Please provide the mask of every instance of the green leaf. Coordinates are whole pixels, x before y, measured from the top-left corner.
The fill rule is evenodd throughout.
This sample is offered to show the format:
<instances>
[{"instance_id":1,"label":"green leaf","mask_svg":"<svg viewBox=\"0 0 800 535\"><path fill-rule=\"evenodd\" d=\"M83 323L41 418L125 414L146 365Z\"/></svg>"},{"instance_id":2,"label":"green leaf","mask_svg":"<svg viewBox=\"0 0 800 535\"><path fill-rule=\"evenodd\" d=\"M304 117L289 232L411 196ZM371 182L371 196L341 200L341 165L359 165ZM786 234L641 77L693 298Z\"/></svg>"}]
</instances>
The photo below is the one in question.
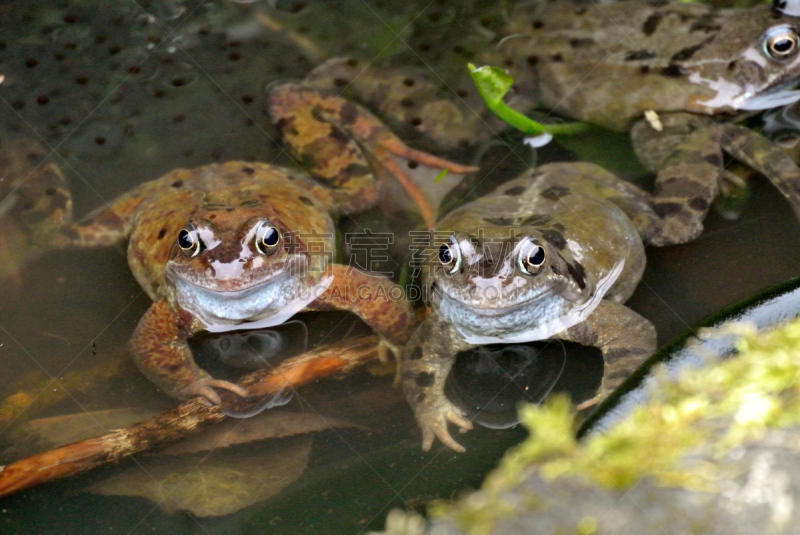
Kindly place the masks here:
<instances>
[{"instance_id":1,"label":"green leaf","mask_svg":"<svg viewBox=\"0 0 800 535\"><path fill-rule=\"evenodd\" d=\"M544 125L529 118L506 105L502 100L512 86L514 79L499 68L490 66L477 68L472 64L468 64L468 68L479 93L486 103L490 110L506 123L528 135L552 134L553 136L572 135L583 132L592 127L588 124L576 122L562 124Z\"/></svg>"}]
</instances>

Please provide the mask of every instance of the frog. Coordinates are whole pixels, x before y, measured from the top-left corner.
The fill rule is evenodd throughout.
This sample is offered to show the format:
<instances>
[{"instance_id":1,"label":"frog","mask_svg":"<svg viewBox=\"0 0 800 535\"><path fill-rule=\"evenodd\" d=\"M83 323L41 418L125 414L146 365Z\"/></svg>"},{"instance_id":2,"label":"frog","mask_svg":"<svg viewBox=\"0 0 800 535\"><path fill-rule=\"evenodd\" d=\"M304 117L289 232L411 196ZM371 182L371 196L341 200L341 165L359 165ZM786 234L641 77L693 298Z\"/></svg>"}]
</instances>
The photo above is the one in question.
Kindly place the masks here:
<instances>
[{"instance_id":1,"label":"frog","mask_svg":"<svg viewBox=\"0 0 800 535\"><path fill-rule=\"evenodd\" d=\"M307 171L258 162L232 161L188 169L177 168L154 180L139 185L75 223L66 213L48 240L49 247L59 249L113 246L127 241L127 259L134 277L153 302L138 323L129 341L130 353L141 372L162 391L180 400L202 395L211 404L221 403L220 390L247 397L247 390L229 381L215 378L196 364L187 340L198 333L265 328L283 323L300 311L343 310L356 314L381 337L379 353L397 352L410 334L416 321L409 302L395 298L401 289L387 277L335 263L335 217L363 211L380 201L382 188L367 152L386 151L430 165L465 172L465 167L410 148L390 132L366 109L331 95L322 94L297 83L285 83L271 89L266 105L296 158L309 164L313 179Z\"/></svg>"},{"instance_id":2,"label":"frog","mask_svg":"<svg viewBox=\"0 0 800 535\"><path fill-rule=\"evenodd\" d=\"M800 18L782 2L733 11L693 2L621 2L610 4L568 1L518 3L489 49L470 60L477 65L492 65L506 69L515 81L506 103L523 113L534 109L620 132L629 132L635 154L645 168L656 174L654 203L657 211L665 220L661 233L652 237L653 246L689 242L702 233L703 221L724 180L732 178L725 170L724 152L766 176L795 207L800 205L800 169L778 146L737 122L759 111L779 107L800 100L800 90L791 90L800 75ZM400 123L417 130L443 146L469 145L503 130L503 123L483 112L487 108L466 82L460 85L431 81L397 67L382 70L352 59L333 58L308 75L316 87L335 86L348 89ZM456 95L441 97L442 91Z\"/></svg>"},{"instance_id":3,"label":"frog","mask_svg":"<svg viewBox=\"0 0 800 535\"><path fill-rule=\"evenodd\" d=\"M56 164L45 161L46 152L39 143L20 140L2 143L3 148L0 152L0 282L5 290L19 298L24 266L47 252L47 237L60 227L62 221L72 215L72 204L65 178Z\"/></svg>"},{"instance_id":4,"label":"frog","mask_svg":"<svg viewBox=\"0 0 800 535\"><path fill-rule=\"evenodd\" d=\"M421 430L423 449L429 451L435 438L451 449L462 453L466 449L449 434L448 423L454 423L464 432L473 426L462 410L447 399L443 387L458 353L489 344L512 344L543 340L561 340L599 348L604 361L603 377L595 395L577 406L580 411L594 406L615 389L656 350L656 331L651 322L624 304L637 287L646 265L645 242L660 233L665 221L653 208L652 195L596 165L582 161L545 164L505 183L487 195L460 206L441 218L415 260L421 271L423 294L430 303L430 313L421 323L404 348L399 373L402 388Z\"/></svg>"}]
</instances>

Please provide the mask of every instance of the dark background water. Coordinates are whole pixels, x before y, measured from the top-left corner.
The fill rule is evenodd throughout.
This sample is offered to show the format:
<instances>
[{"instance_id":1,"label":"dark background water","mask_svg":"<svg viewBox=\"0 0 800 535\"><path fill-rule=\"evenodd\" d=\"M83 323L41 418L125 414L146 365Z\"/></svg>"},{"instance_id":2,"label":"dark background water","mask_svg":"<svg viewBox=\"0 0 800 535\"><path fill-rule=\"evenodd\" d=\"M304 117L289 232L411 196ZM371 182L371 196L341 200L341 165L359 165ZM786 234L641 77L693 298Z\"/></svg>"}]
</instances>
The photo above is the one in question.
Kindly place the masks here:
<instances>
[{"instance_id":1,"label":"dark background water","mask_svg":"<svg viewBox=\"0 0 800 535\"><path fill-rule=\"evenodd\" d=\"M169 1L155 2L33 2L0 4L0 75L0 143L23 138L39 141L67 176L78 217L136 185L172 169L234 159L257 160L291 165L263 108L264 89L270 81L303 77L320 59L346 53L372 60L382 55L427 65L445 78L471 58L474 51L502 21L505 5L446 2L366 3L359 2L279 2L277 12L264 3ZM353 533L380 528L390 507L422 508L433 498L448 498L477 485L505 451L525 435L519 428L500 430L480 428L458 438L467 448L467 454L456 454L438 445L423 454L414 418L388 377L364 373L342 380L323 381L301 390L287 408L351 420L361 428L330 428L314 434L306 470L280 494L227 517L199 518L184 512L168 513L144 498L102 496L86 492L87 486L141 465L137 459L0 500L0 533L194 532L201 533ZM52 252L23 268L18 282L5 281L0 293L0 399L14 393L26 377L59 378L123 356L126 340L150 303L129 272L122 247L98 250ZM683 246L649 250L646 274L629 305L654 323L663 343L720 308L800 272L800 226L783 198L763 179L753 180L751 198L738 219L730 222L711 214L701 239ZM161 410L174 404L132 368L125 375L69 392L67 399L41 412L30 411L0 431L0 442L7 446L15 426L30 418L129 407ZM585 399L599 382L601 363L598 352L568 344L565 369L554 389ZM342 314L306 315L311 344L365 332L358 322ZM484 167L517 158L519 138L505 138L512 147L489 152ZM270 446L255 442L224 452L250 460L268 454ZM349 229L386 222L381 209L344 222ZM268 31L252 17L256 11L270 15L293 33ZM539 161L571 157L553 146L539 153ZM514 174L513 165L486 179L494 182ZM452 157L469 162L469 150ZM632 158L621 150L620 160Z\"/></svg>"}]
</instances>

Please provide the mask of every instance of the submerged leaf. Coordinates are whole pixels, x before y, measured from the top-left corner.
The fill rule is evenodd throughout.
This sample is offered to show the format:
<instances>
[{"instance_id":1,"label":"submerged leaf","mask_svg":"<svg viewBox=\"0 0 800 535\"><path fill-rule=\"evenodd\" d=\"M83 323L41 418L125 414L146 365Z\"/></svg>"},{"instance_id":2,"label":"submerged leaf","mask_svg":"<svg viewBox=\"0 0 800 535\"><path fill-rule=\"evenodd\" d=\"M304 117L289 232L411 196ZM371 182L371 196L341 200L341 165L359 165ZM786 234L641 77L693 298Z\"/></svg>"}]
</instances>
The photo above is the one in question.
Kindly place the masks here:
<instances>
[{"instance_id":1,"label":"submerged leaf","mask_svg":"<svg viewBox=\"0 0 800 535\"><path fill-rule=\"evenodd\" d=\"M255 452L248 453L228 451L221 451L207 457L190 456L153 458L140 460L139 464L92 486L87 490L98 494L116 496L141 496L156 502L160 507L169 512L185 510L199 517L227 515L276 495L302 475L307 465L313 438L307 435L274 441Z\"/></svg>"}]
</instances>

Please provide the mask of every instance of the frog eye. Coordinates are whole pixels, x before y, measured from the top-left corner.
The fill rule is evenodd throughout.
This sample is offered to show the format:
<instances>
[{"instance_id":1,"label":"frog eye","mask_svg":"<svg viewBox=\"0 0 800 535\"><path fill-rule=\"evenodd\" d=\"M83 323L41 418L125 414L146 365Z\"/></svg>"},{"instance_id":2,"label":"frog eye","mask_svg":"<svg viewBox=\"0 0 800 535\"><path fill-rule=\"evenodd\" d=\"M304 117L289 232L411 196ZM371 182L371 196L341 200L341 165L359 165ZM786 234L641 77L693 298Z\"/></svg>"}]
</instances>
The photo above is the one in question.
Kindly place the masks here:
<instances>
[{"instance_id":1,"label":"frog eye","mask_svg":"<svg viewBox=\"0 0 800 535\"><path fill-rule=\"evenodd\" d=\"M185 257L190 258L195 256L200 252L201 246L201 242L196 229L194 225L190 225L180 231L177 242Z\"/></svg>"},{"instance_id":2,"label":"frog eye","mask_svg":"<svg viewBox=\"0 0 800 535\"><path fill-rule=\"evenodd\" d=\"M519 256L517 261L519 270L529 275L534 275L538 273L545 261L546 256L544 248L533 239L529 237L519 250Z\"/></svg>"},{"instance_id":3,"label":"frog eye","mask_svg":"<svg viewBox=\"0 0 800 535\"><path fill-rule=\"evenodd\" d=\"M795 55L798 49L798 42L800 38L797 33L791 28L784 26L771 29L765 36L763 44L764 53L769 57L776 60L783 60Z\"/></svg>"},{"instance_id":4,"label":"frog eye","mask_svg":"<svg viewBox=\"0 0 800 535\"><path fill-rule=\"evenodd\" d=\"M266 255L271 255L276 251L280 236L279 232L269 221L262 221L258 226L255 237L255 246L259 253Z\"/></svg>"},{"instance_id":5,"label":"frog eye","mask_svg":"<svg viewBox=\"0 0 800 535\"><path fill-rule=\"evenodd\" d=\"M461 253L455 236L450 236L448 242L442 244L439 248L438 256L441 263L448 274L453 274L459 271L461 266Z\"/></svg>"}]
</instances>

